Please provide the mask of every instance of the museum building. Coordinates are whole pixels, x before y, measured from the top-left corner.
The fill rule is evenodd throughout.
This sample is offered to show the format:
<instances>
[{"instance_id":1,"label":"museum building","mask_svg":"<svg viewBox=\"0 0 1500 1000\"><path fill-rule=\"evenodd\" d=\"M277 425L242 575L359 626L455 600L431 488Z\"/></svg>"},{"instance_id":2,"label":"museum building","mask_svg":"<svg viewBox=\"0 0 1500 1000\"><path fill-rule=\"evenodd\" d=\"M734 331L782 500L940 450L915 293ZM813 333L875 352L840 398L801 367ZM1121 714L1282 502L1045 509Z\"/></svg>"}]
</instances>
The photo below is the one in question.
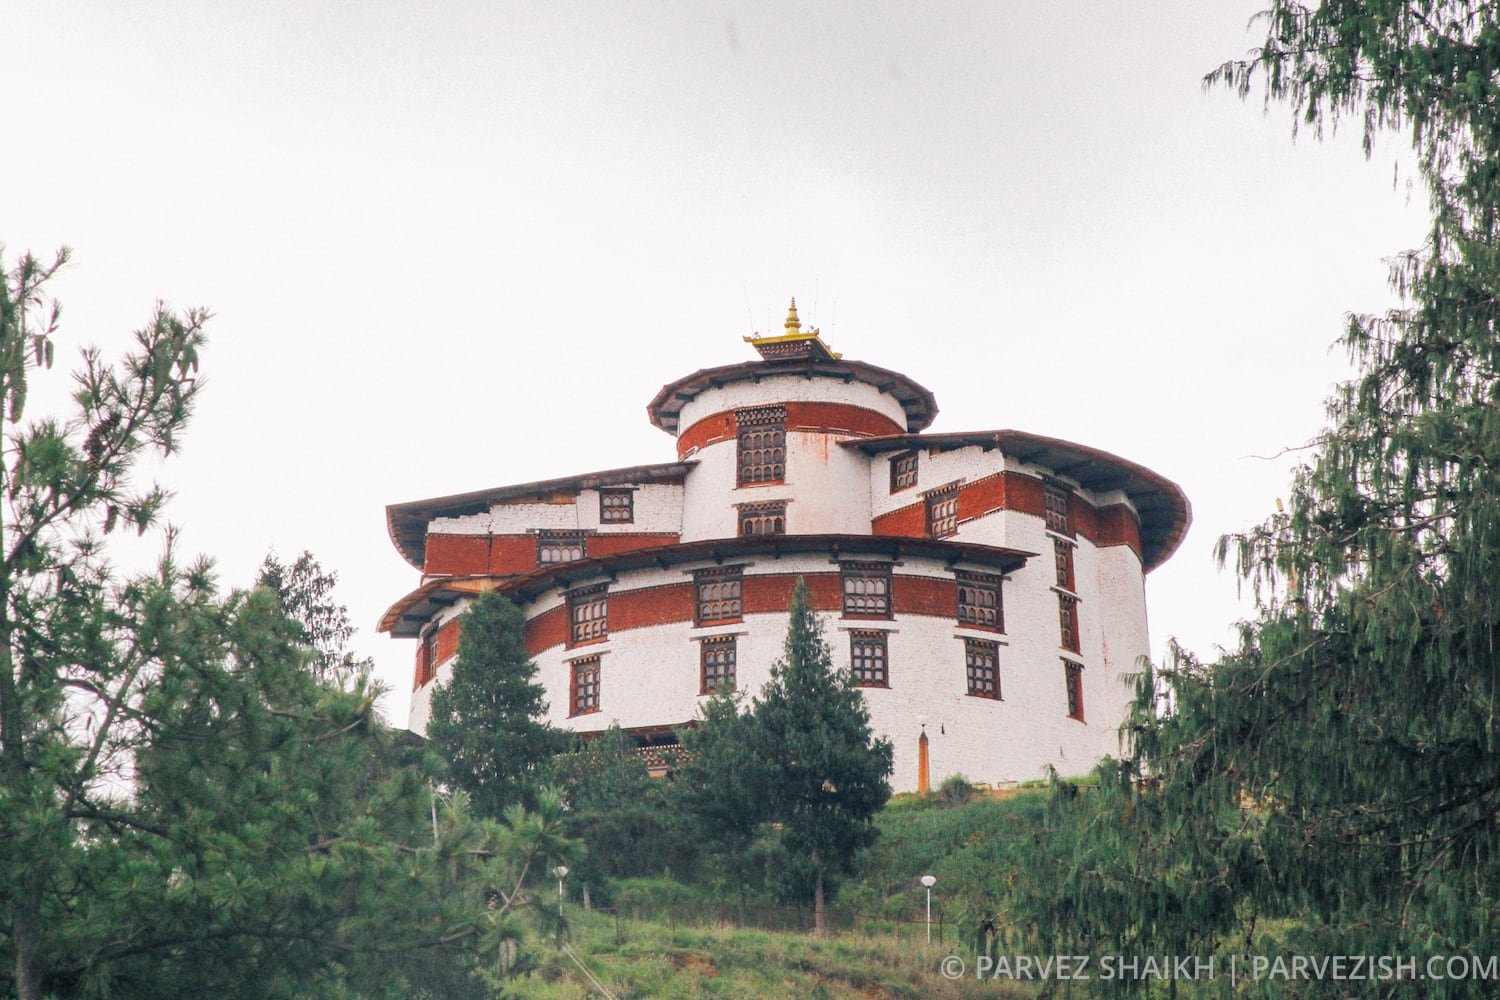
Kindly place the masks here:
<instances>
[{"instance_id":1,"label":"museum building","mask_svg":"<svg viewBox=\"0 0 1500 1000\"><path fill-rule=\"evenodd\" d=\"M990 784L1040 778L1049 764L1064 775L1081 774L1119 747L1117 732L1131 694L1123 679L1148 652L1145 575L1175 552L1191 522L1190 505L1178 486L1146 468L1097 449L1013 429L925 434L938 410L931 392L905 375L840 356L798 321L794 300L781 336L747 338L759 359L697 371L665 385L647 407L651 422L677 439L675 460L391 505L386 511L390 538L422 582L383 614L380 630L418 640L410 727L425 730L432 689L450 675L462 613L478 593L497 589L520 605L553 725L589 735L618 722L655 764L721 685L756 694L783 650L791 589L804 579L835 659L863 690L873 730L895 744L894 790L913 791L953 773Z\"/></svg>"}]
</instances>

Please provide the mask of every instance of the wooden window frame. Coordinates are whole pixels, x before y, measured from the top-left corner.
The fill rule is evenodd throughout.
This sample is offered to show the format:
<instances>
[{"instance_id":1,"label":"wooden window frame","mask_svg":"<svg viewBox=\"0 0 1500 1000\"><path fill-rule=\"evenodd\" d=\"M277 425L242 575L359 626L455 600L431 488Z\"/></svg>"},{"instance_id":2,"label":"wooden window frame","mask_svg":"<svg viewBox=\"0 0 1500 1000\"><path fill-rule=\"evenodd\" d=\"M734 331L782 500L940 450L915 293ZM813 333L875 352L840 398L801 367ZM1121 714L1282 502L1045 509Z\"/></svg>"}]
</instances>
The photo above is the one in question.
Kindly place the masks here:
<instances>
[{"instance_id":1,"label":"wooden window frame","mask_svg":"<svg viewBox=\"0 0 1500 1000\"><path fill-rule=\"evenodd\" d=\"M629 488L602 488L598 491L600 504L599 519L601 524L634 524L633 502L635 491Z\"/></svg>"},{"instance_id":2,"label":"wooden window frame","mask_svg":"<svg viewBox=\"0 0 1500 1000\"><path fill-rule=\"evenodd\" d=\"M892 567L890 563L872 562L840 563L841 576L842 616L847 619L889 620L893 618ZM863 584L872 588L866 593L857 592Z\"/></svg>"},{"instance_id":3,"label":"wooden window frame","mask_svg":"<svg viewBox=\"0 0 1500 1000\"><path fill-rule=\"evenodd\" d=\"M1004 633L1002 577L990 574L959 572L955 574L957 604L956 621L960 626ZM994 599L993 608L987 608L982 601L976 600L972 596L966 601L966 591L970 595L992 592ZM992 612L994 623L985 622L986 611Z\"/></svg>"},{"instance_id":4,"label":"wooden window frame","mask_svg":"<svg viewBox=\"0 0 1500 1000\"><path fill-rule=\"evenodd\" d=\"M577 659L570 662L569 718L599 712L601 700L601 657L596 655ZM580 680L586 680L590 682L582 685Z\"/></svg>"},{"instance_id":5,"label":"wooden window frame","mask_svg":"<svg viewBox=\"0 0 1500 1000\"><path fill-rule=\"evenodd\" d=\"M1002 696L999 663L999 643L992 640L965 639L966 688L968 696L996 700L1003 700ZM982 690L986 672L990 687L989 691ZM988 662L975 662L987 658Z\"/></svg>"},{"instance_id":6,"label":"wooden window frame","mask_svg":"<svg viewBox=\"0 0 1500 1000\"><path fill-rule=\"evenodd\" d=\"M856 687L889 688L890 665L888 635L882 630L857 630L850 633L851 674ZM871 663L878 662L862 671L861 659ZM871 657L868 653L877 650L879 657ZM861 649L869 651L862 656Z\"/></svg>"},{"instance_id":7,"label":"wooden window frame","mask_svg":"<svg viewBox=\"0 0 1500 1000\"><path fill-rule=\"evenodd\" d=\"M788 504L785 500L737 504L737 520L739 537L755 537L786 534L786 512ZM773 530L747 531L747 527L753 525L772 528Z\"/></svg>"},{"instance_id":8,"label":"wooden window frame","mask_svg":"<svg viewBox=\"0 0 1500 1000\"><path fill-rule=\"evenodd\" d=\"M1076 593L1074 561L1074 545L1063 538L1053 537L1055 572L1056 570L1056 585L1060 588Z\"/></svg>"},{"instance_id":9,"label":"wooden window frame","mask_svg":"<svg viewBox=\"0 0 1500 1000\"><path fill-rule=\"evenodd\" d=\"M1042 479L1044 498L1044 517L1047 529L1067 537L1072 537L1070 526L1070 510L1072 490L1067 484L1048 478Z\"/></svg>"},{"instance_id":10,"label":"wooden window frame","mask_svg":"<svg viewBox=\"0 0 1500 1000\"><path fill-rule=\"evenodd\" d=\"M438 635L441 626L434 626L421 637L418 653L418 664L416 688L420 688L430 682L436 676Z\"/></svg>"},{"instance_id":11,"label":"wooden window frame","mask_svg":"<svg viewBox=\"0 0 1500 1000\"><path fill-rule=\"evenodd\" d=\"M566 600L569 634L568 648L600 642L608 639L608 597L607 584L600 584L569 593ZM597 610L597 614L587 613Z\"/></svg>"},{"instance_id":12,"label":"wooden window frame","mask_svg":"<svg viewBox=\"0 0 1500 1000\"><path fill-rule=\"evenodd\" d=\"M693 573L694 601L694 624L699 627L743 621L743 567L699 569Z\"/></svg>"},{"instance_id":13,"label":"wooden window frame","mask_svg":"<svg viewBox=\"0 0 1500 1000\"><path fill-rule=\"evenodd\" d=\"M1059 640L1060 648L1076 653L1081 652L1080 643L1080 634L1077 597L1059 592Z\"/></svg>"},{"instance_id":14,"label":"wooden window frame","mask_svg":"<svg viewBox=\"0 0 1500 1000\"><path fill-rule=\"evenodd\" d=\"M956 484L930 492L924 496L926 527L928 536L935 539L951 537L957 533L959 488ZM951 503L951 512L947 509Z\"/></svg>"},{"instance_id":15,"label":"wooden window frame","mask_svg":"<svg viewBox=\"0 0 1500 1000\"><path fill-rule=\"evenodd\" d=\"M890 487L889 492L892 494L916 487L918 480L918 451L908 451L892 456L890 460Z\"/></svg>"},{"instance_id":16,"label":"wooden window frame","mask_svg":"<svg viewBox=\"0 0 1500 1000\"><path fill-rule=\"evenodd\" d=\"M537 531L537 564L539 568L555 566L588 558L587 545L587 534L580 531L559 531L546 529ZM574 558L544 560L544 555L547 550L555 548L571 549L576 547L578 553Z\"/></svg>"},{"instance_id":17,"label":"wooden window frame","mask_svg":"<svg viewBox=\"0 0 1500 1000\"><path fill-rule=\"evenodd\" d=\"M737 636L723 636L707 638L700 641L700 695L711 696L726 686L729 691L737 690ZM719 676L715 683L710 684L710 672L717 665ZM715 656L722 657L727 652L727 660L721 658L715 663Z\"/></svg>"},{"instance_id":18,"label":"wooden window frame","mask_svg":"<svg viewBox=\"0 0 1500 1000\"><path fill-rule=\"evenodd\" d=\"M1069 659L1063 659L1068 718L1081 722L1085 722L1083 691L1083 664Z\"/></svg>"},{"instance_id":19,"label":"wooden window frame","mask_svg":"<svg viewBox=\"0 0 1500 1000\"><path fill-rule=\"evenodd\" d=\"M787 456L786 427L786 411L784 406L774 405L736 410L736 474L738 487L784 482Z\"/></svg>"}]
</instances>

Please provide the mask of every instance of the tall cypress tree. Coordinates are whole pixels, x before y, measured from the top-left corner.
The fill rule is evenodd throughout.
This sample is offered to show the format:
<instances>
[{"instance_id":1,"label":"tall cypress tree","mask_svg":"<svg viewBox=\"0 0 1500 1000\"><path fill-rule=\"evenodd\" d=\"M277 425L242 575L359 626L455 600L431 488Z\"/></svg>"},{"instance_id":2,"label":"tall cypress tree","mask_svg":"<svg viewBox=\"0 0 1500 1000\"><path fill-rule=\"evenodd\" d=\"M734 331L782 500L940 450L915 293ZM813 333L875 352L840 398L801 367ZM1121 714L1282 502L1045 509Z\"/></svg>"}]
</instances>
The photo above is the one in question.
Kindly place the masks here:
<instances>
[{"instance_id":1,"label":"tall cypress tree","mask_svg":"<svg viewBox=\"0 0 1500 1000\"><path fill-rule=\"evenodd\" d=\"M792 595L783 657L772 666L771 679L743 714L731 697L721 694L706 708L704 724L686 738L691 757L682 774L686 802L705 822L721 849L741 850L758 829L779 828L781 847L812 872L814 929L825 932L825 885L830 876L849 870L858 852L872 843L878 832L873 818L888 799L894 752L889 740L872 737L868 710L848 671L836 670L805 583L799 579Z\"/></svg>"},{"instance_id":2,"label":"tall cypress tree","mask_svg":"<svg viewBox=\"0 0 1500 1000\"><path fill-rule=\"evenodd\" d=\"M827 875L848 870L859 850L870 845L878 834L873 818L890 796L889 778L893 769L893 749L889 740L872 738L865 700L848 671L836 671L816 613L810 608L806 584L800 578L793 592L783 658L772 666L771 677L752 709L763 751L772 768L769 808L774 820L784 825L786 848L810 861L814 880L814 924L819 934L825 931L825 880Z\"/></svg>"},{"instance_id":3,"label":"tall cypress tree","mask_svg":"<svg viewBox=\"0 0 1500 1000\"><path fill-rule=\"evenodd\" d=\"M1133 719L1134 758L1105 770L1104 824L1086 808L1058 806L1075 849L1056 865L1041 851L1031 913L1058 935L1182 951L1231 938L1242 950L1286 949L1261 937L1270 918L1283 921L1295 950L1315 954L1494 956L1500 946L1500 558L1500 127L1500 14L1495 5L1447 0L1327 0L1316 7L1276 0L1264 16L1268 38L1248 61L1227 63L1207 79L1248 93L1258 81L1317 130L1351 117L1364 129L1366 150L1384 128L1408 130L1433 217L1427 243L1395 259L1391 277L1404 305L1382 316L1351 315L1344 340L1359 373L1335 393L1310 462L1297 471L1285 511L1220 545L1259 595L1259 610L1233 652L1206 666L1186 657L1146 677ZM1493 996L1494 983L1471 977L1422 982L1423 996ZM1310 990L1390 992L1391 983L1345 983L1308 986ZM1156 711L1163 693L1175 710L1163 719Z\"/></svg>"}]
</instances>

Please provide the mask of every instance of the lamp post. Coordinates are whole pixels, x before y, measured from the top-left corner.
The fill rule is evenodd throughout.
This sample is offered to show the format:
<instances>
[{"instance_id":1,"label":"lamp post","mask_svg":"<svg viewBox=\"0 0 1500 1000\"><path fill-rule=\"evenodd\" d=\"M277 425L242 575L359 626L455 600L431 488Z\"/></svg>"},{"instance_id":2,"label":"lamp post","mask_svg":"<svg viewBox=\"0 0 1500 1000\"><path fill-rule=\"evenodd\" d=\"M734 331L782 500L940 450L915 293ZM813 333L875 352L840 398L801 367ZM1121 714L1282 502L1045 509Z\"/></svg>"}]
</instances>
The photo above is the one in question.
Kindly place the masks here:
<instances>
[{"instance_id":1,"label":"lamp post","mask_svg":"<svg viewBox=\"0 0 1500 1000\"><path fill-rule=\"evenodd\" d=\"M558 887L559 913L561 914L563 906L563 879L567 876L569 869L565 866L559 865L553 870L558 879Z\"/></svg>"},{"instance_id":2,"label":"lamp post","mask_svg":"<svg viewBox=\"0 0 1500 1000\"><path fill-rule=\"evenodd\" d=\"M926 890L926 931L927 943L930 947L931 941L931 893L936 881L935 877L930 875L925 875L921 877L920 882Z\"/></svg>"}]
</instances>

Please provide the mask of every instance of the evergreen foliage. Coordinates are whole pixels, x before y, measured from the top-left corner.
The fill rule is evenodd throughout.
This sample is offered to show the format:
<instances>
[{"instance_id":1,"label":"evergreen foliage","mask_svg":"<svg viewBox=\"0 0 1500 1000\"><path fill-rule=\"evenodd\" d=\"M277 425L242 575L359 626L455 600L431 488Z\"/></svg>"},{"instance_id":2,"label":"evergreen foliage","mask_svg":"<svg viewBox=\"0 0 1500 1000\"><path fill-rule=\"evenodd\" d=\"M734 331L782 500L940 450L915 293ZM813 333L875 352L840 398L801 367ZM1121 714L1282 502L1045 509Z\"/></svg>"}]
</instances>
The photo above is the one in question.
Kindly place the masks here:
<instances>
[{"instance_id":1,"label":"evergreen foliage","mask_svg":"<svg viewBox=\"0 0 1500 1000\"><path fill-rule=\"evenodd\" d=\"M268 555L262 565L256 582L257 586L270 588L280 600L283 612L304 630L299 640L315 653L310 668L320 682L344 688L373 671L373 660L358 658L346 647L354 632L346 607L336 602L332 592L338 580L336 573L324 570L310 552L304 551L291 564L283 564L273 555Z\"/></svg>"},{"instance_id":2,"label":"evergreen foliage","mask_svg":"<svg viewBox=\"0 0 1500 1000\"><path fill-rule=\"evenodd\" d=\"M1268 39L1250 60L1225 64L1206 79L1247 93L1262 80L1268 101L1286 101L1315 131L1351 118L1363 128L1367 152L1381 129L1408 129L1433 211L1428 241L1394 260L1391 280L1407 304L1382 316L1351 315L1344 339L1359 372L1329 400L1329 425L1295 478L1286 511L1219 545L1258 595L1258 617L1243 627L1238 648L1208 666L1179 651L1165 668L1144 673L1130 726L1132 757L1105 765L1098 794L1055 801L1053 840L1020 873L1020 910L1039 922L1044 940L1072 947L1176 952L1293 950L1312 955L1492 955L1500 953L1500 724L1500 379L1500 256L1500 14L1494 5L1437 0L1329 0L1315 8L1278 0L1263 17ZM1304 983L1308 993L1448 996L1492 996L1493 981L1444 979L1433 982Z\"/></svg>"},{"instance_id":3,"label":"evergreen foliage","mask_svg":"<svg viewBox=\"0 0 1500 1000\"><path fill-rule=\"evenodd\" d=\"M515 604L491 591L478 597L461 616L457 659L450 680L434 689L427 735L445 761L449 782L469 795L477 814L499 818L511 804L534 804L547 780L547 767L552 758L567 747L568 735L538 720L546 711L543 686L536 680L536 665L530 658L524 642L524 615Z\"/></svg>"},{"instance_id":4,"label":"evergreen foliage","mask_svg":"<svg viewBox=\"0 0 1500 1000\"><path fill-rule=\"evenodd\" d=\"M154 574L121 578L106 563L104 537L126 524L143 533L155 523L166 494L131 481L139 457L174 451L198 388L194 379L206 313L158 311L118 368L85 350L71 418L24 421L28 379L51 364L57 314L44 285L67 258L44 265L27 255L0 282L0 407L9 419L0 471L0 858L0 993L19 997L420 996L419 977L443 996L465 996L501 975L531 899L525 888L537 868L567 852L558 800L544 799L538 814L511 812L504 825L474 821L461 797L438 806L423 773L404 763L412 756L373 714L377 691L362 681L343 691L322 685L308 668L317 623L291 621L270 588L220 595L207 560L181 566L170 542ZM348 625L335 615L331 635Z\"/></svg>"},{"instance_id":5,"label":"evergreen foliage","mask_svg":"<svg viewBox=\"0 0 1500 1000\"><path fill-rule=\"evenodd\" d=\"M681 879L693 875L698 853L690 831L679 819L672 796L673 782L650 777L646 763L618 725L612 725L603 735L554 760L554 775L567 798L567 831L587 848L568 879L575 885L588 886L600 903L609 904L609 882L620 879L668 875Z\"/></svg>"},{"instance_id":6,"label":"evergreen foliage","mask_svg":"<svg viewBox=\"0 0 1500 1000\"><path fill-rule=\"evenodd\" d=\"M889 740L872 738L864 698L847 671L836 671L817 616L809 605L806 584L799 579L792 596L783 658L772 666L771 679L745 712L731 696L721 694L709 702L702 725L685 736L691 755L681 775L685 802L702 821L710 839L743 858L756 835L774 837L784 864L804 869L813 896L815 929L824 932L825 889L829 879L850 870L859 852L873 843L878 833L873 818L887 800L894 753Z\"/></svg>"}]
</instances>

